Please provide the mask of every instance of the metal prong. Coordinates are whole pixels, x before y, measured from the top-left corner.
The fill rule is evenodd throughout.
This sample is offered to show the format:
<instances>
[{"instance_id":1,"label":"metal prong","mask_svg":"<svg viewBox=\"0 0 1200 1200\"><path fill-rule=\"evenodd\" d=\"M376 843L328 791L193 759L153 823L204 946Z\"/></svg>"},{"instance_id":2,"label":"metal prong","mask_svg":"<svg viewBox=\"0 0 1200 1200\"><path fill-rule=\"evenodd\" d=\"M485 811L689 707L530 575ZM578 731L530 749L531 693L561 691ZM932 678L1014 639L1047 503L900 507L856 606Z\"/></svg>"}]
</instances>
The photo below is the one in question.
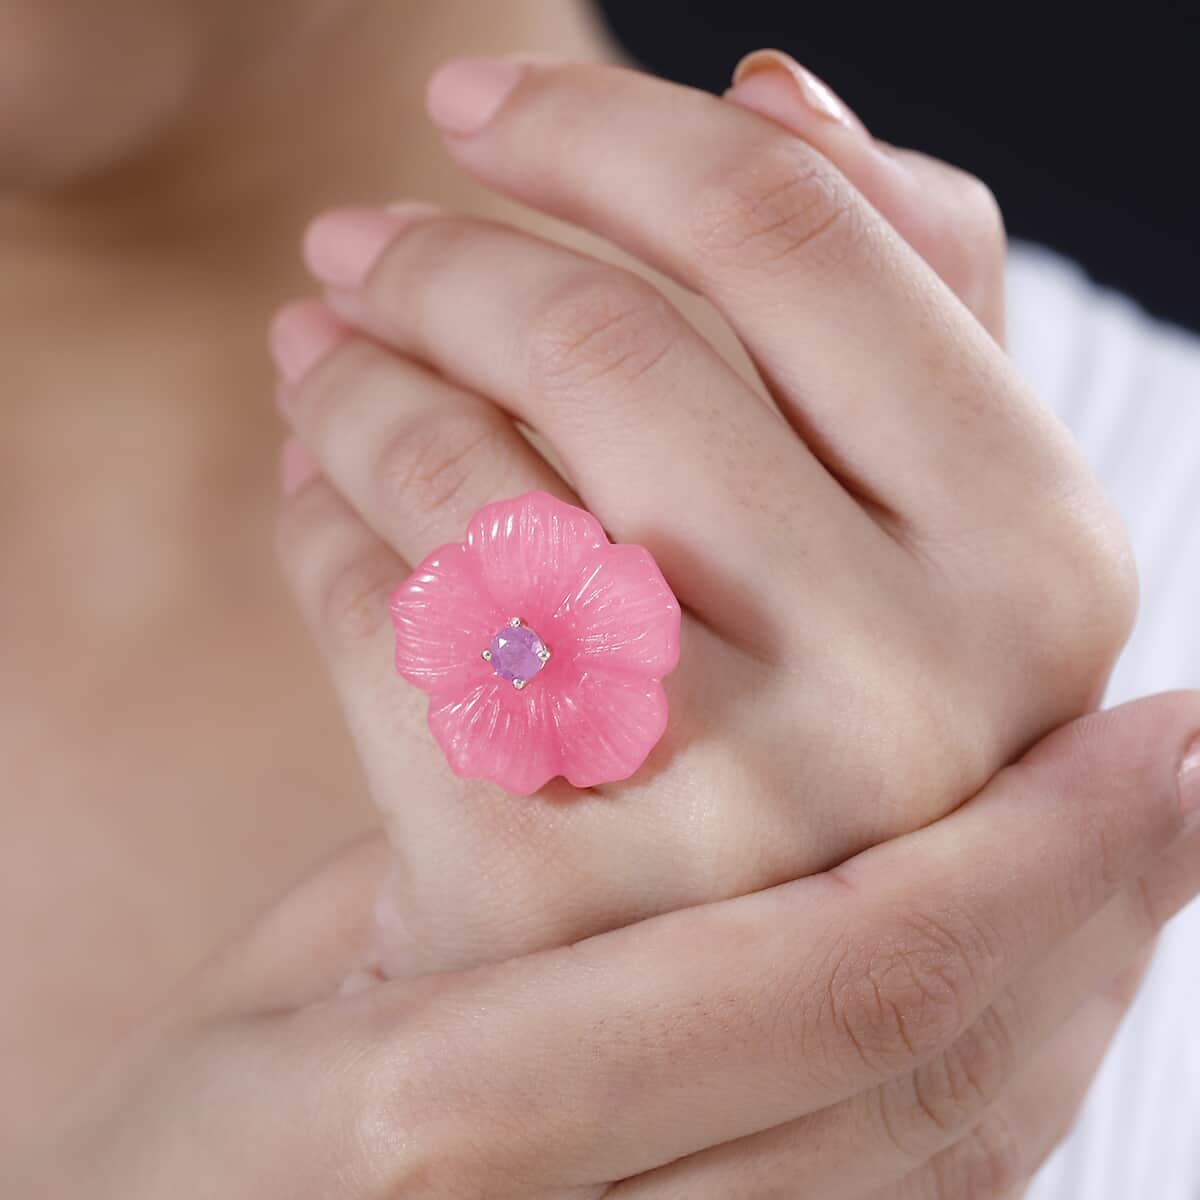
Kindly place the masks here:
<instances>
[{"instance_id":1,"label":"metal prong","mask_svg":"<svg viewBox=\"0 0 1200 1200\"><path fill-rule=\"evenodd\" d=\"M522 623L521 617L512 617L509 622L510 626L515 627L519 627Z\"/></svg>"},{"instance_id":2,"label":"metal prong","mask_svg":"<svg viewBox=\"0 0 1200 1200\"><path fill-rule=\"evenodd\" d=\"M513 687L518 690L523 689L526 685L527 681L519 678L514 678L512 681Z\"/></svg>"},{"instance_id":3,"label":"metal prong","mask_svg":"<svg viewBox=\"0 0 1200 1200\"><path fill-rule=\"evenodd\" d=\"M484 649L481 653L482 659L486 661L490 661L492 657L492 652L488 649Z\"/></svg>"},{"instance_id":4,"label":"metal prong","mask_svg":"<svg viewBox=\"0 0 1200 1200\"><path fill-rule=\"evenodd\" d=\"M543 648L537 651L537 656L543 663L549 660L551 653L548 648L543 647Z\"/></svg>"}]
</instances>

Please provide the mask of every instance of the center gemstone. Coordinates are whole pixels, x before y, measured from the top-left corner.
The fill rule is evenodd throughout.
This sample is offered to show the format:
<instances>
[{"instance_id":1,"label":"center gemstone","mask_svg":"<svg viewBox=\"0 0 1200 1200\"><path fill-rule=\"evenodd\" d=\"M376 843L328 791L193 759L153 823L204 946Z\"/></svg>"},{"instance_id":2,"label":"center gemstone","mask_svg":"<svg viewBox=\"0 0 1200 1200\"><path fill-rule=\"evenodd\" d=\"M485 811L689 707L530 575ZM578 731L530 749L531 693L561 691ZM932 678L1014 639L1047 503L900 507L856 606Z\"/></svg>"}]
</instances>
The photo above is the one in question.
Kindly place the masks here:
<instances>
[{"instance_id":1,"label":"center gemstone","mask_svg":"<svg viewBox=\"0 0 1200 1200\"><path fill-rule=\"evenodd\" d=\"M509 624L492 637L487 658L497 675L519 687L523 686L545 666L550 655L543 641L534 630L522 624Z\"/></svg>"}]
</instances>

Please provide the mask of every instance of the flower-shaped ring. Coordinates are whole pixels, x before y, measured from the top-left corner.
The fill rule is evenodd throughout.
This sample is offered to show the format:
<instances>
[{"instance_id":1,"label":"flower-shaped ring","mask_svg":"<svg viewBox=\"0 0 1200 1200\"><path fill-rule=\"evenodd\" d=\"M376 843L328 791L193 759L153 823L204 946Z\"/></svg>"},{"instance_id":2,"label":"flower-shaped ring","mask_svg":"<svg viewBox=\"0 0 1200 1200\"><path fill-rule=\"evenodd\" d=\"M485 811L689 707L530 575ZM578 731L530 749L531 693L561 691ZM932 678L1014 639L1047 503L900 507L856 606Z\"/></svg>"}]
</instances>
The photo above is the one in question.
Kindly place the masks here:
<instances>
[{"instance_id":1,"label":"flower-shaped ring","mask_svg":"<svg viewBox=\"0 0 1200 1200\"><path fill-rule=\"evenodd\" d=\"M461 777L489 779L514 795L530 795L559 774L579 788L626 779L640 767L667 727L668 707L661 681L679 661L680 606L650 553L640 546L610 543L598 521L586 511L538 491L485 506L471 519L464 542L445 545L432 552L392 594L391 610L396 636L396 667L400 675L430 695L428 723L452 770Z\"/></svg>"}]
</instances>

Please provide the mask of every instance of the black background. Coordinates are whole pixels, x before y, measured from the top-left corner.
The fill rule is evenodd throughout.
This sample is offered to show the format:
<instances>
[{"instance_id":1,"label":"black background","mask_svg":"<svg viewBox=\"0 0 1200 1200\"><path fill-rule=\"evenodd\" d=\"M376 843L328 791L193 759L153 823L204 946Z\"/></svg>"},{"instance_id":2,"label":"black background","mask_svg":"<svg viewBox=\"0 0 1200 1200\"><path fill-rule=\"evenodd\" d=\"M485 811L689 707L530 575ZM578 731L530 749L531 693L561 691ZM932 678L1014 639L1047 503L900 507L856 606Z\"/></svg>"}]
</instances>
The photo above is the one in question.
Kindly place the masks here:
<instances>
[{"instance_id":1,"label":"black background","mask_svg":"<svg viewBox=\"0 0 1200 1200\"><path fill-rule=\"evenodd\" d=\"M606 0L600 5L616 35L639 61L658 74L718 92L728 86L731 68L743 53L765 45L785 49L827 81L879 138L920 149L964 167L989 183L1001 204L1010 234L1043 242L1083 264L1096 279L1124 290L1154 312L1200 330L1200 255L1196 221L1200 220L1200 4L995 5L923 6L772 3L765 0Z\"/></svg>"}]
</instances>

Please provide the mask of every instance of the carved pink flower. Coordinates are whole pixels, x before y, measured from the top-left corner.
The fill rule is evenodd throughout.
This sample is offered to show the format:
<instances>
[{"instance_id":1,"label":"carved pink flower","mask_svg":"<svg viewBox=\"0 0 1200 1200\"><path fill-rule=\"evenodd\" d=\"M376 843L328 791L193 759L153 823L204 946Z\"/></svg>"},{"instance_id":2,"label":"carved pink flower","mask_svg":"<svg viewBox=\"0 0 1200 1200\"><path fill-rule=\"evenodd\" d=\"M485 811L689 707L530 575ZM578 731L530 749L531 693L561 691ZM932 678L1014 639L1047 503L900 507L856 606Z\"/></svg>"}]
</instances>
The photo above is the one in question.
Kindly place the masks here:
<instances>
[{"instance_id":1,"label":"carved pink flower","mask_svg":"<svg viewBox=\"0 0 1200 1200\"><path fill-rule=\"evenodd\" d=\"M435 549L391 596L398 673L430 695L428 722L453 771L462 777L490 779L514 795L531 795L558 774L580 788L627 778L639 768L665 730L669 708L660 681L679 661L680 607L649 552L640 546L611 544L594 516L542 492L484 506L471 521L464 541Z\"/></svg>"}]
</instances>

